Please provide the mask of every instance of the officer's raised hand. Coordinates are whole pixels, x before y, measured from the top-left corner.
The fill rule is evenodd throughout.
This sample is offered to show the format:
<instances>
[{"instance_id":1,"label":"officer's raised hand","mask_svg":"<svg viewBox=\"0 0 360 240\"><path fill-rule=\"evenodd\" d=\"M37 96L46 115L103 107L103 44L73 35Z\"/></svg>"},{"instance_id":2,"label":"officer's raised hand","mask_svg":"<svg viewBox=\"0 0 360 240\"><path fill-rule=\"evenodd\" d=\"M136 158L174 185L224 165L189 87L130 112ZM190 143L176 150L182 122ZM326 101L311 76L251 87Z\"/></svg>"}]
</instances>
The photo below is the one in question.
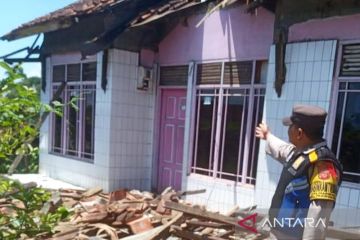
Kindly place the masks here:
<instances>
[{"instance_id":1,"label":"officer's raised hand","mask_svg":"<svg viewBox=\"0 0 360 240\"><path fill-rule=\"evenodd\" d=\"M259 124L256 128L255 132L255 136L261 139L266 140L267 138L267 136L270 132L270 130L266 123L263 122Z\"/></svg>"}]
</instances>

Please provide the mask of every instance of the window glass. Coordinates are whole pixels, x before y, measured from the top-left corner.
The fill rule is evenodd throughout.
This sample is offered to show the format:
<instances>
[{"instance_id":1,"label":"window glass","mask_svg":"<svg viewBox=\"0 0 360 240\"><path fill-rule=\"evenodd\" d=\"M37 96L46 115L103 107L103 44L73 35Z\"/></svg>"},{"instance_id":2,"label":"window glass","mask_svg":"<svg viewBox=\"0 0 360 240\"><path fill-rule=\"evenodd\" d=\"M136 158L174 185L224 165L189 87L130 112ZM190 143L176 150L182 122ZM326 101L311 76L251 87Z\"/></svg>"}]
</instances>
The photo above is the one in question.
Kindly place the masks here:
<instances>
[{"instance_id":1,"label":"window glass","mask_svg":"<svg viewBox=\"0 0 360 240\"><path fill-rule=\"evenodd\" d=\"M95 86L87 86L83 96L84 108L84 117L85 121L84 130L84 153L83 157L88 158L93 158L94 150L94 131L95 109L95 102L96 98L95 93Z\"/></svg>"},{"instance_id":2,"label":"window glass","mask_svg":"<svg viewBox=\"0 0 360 240\"><path fill-rule=\"evenodd\" d=\"M224 84L232 84L230 85L237 84L251 84L252 78L253 61L242 61L240 62L229 62L225 63L224 76Z\"/></svg>"},{"instance_id":3,"label":"window glass","mask_svg":"<svg viewBox=\"0 0 360 240\"><path fill-rule=\"evenodd\" d=\"M344 180L360 183L360 177L358 176L360 173L360 150L359 146L360 142L360 91L356 92L352 92L340 93L338 102L336 119L335 128L337 130L334 135L333 148L337 155L343 165L344 171ZM345 97L346 99L345 105L344 103Z\"/></svg>"},{"instance_id":4,"label":"window glass","mask_svg":"<svg viewBox=\"0 0 360 240\"><path fill-rule=\"evenodd\" d=\"M360 88L360 82L349 82L348 85L348 89L353 90L359 90Z\"/></svg>"},{"instance_id":5,"label":"window glass","mask_svg":"<svg viewBox=\"0 0 360 240\"><path fill-rule=\"evenodd\" d=\"M61 94L61 98L57 100L64 103L63 116L58 116L53 113L52 138L52 143L51 150L52 152L68 156L87 162L93 162L94 156L94 140L95 112L96 80L96 63L73 64L54 66L53 69L53 93L55 93L61 84L59 82L54 80L63 77L62 81L66 81L67 85Z\"/></svg>"},{"instance_id":6,"label":"window glass","mask_svg":"<svg viewBox=\"0 0 360 240\"><path fill-rule=\"evenodd\" d=\"M340 67L340 76L349 77L360 76L360 65L359 53L360 47L359 43L353 43L355 44L350 44L342 45L343 49L342 50L342 57Z\"/></svg>"},{"instance_id":7,"label":"window glass","mask_svg":"<svg viewBox=\"0 0 360 240\"><path fill-rule=\"evenodd\" d=\"M65 65L58 65L53 67L53 82L61 82L65 81Z\"/></svg>"},{"instance_id":8,"label":"window glass","mask_svg":"<svg viewBox=\"0 0 360 240\"><path fill-rule=\"evenodd\" d=\"M268 63L266 60L259 60L261 61L256 61L255 76L255 83L258 84L265 84L266 82L267 75Z\"/></svg>"},{"instance_id":9,"label":"window glass","mask_svg":"<svg viewBox=\"0 0 360 240\"><path fill-rule=\"evenodd\" d=\"M85 63L83 64L82 73L83 75L82 80L85 81L96 81L96 62L92 62L90 63Z\"/></svg>"},{"instance_id":10,"label":"window glass","mask_svg":"<svg viewBox=\"0 0 360 240\"><path fill-rule=\"evenodd\" d=\"M344 92L340 92L338 96L337 108L336 113L335 123L334 128L333 139L332 148L333 152L337 154L339 145L339 140L341 129L342 116L344 101L345 94Z\"/></svg>"},{"instance_id":11,"label":"window glass","mask_svg":"<svg viewBox=\"0 0 360 240\"><path fill-rule=\"evenodd\" d=\"M53 151L59 153L61 153L62 145L62 117L54 114L53 125L53 136L54 134L53 141ZM56 101L63 103L63 95L61 95ZM56 89L55 87L54 92L56 92L57 88Z\"/></svg>"},{"instance_id":12,"label":"window glass","mask_svg":"<svg viewBox=\"0 0 360 240\"><path fill-rule=\"evenodd\" d=\"M249 165L247 169L247 176L246 183L253 184L255 184L256 174L257 164L258 160L258 156L260 141L260 139L253 136L251 142L250 140L249 154L249 158L250 160ZM254 98L254 109L252 113L252 118L253 120L251 124L251 129L250 133L254 133L255 131L256 126L261 122L263 114L264 102L265 97L264 94L265 94L264 89L262 91L258 91L258 93Z\"/></svg>"},{"instance_id":13,"label":"window glass","mask_svg":"<svg viewBox=\"0 0 360 240\"><path fill-rule=\"evenodd\" d=\"M71 64L67 65L67 81L69 82L80 81L80 64Z\"/></svg>"},{"instance_id":14,"label":"window glass","mask_svg":"<svg viewBox=\"0 0 360 240\"><path fill-rule=\"evenodd\" d=\"M79 128L78 124L79 122L79 111L80 109L73 106L69 106L68 108L67 106L67 114L68 114L66 123L67 137L67 154L76 156L78 151ZM79 88L76 86L69 86L67 90L67 97L68 95L67 101L68 103L72 102L78 107L79 92Z\"/></svg>"},{"instance_id":15,"label":"window glass","mask_svg":"<svg viewBox=\"0 0 360 240\"><path fill-rule=\"evenodd\" d=\"M204 64L201 64L197 65L197 83L200 84L220 84L221 80L221 73L222 67L221 63L208 63Z\"/></svg>"},{"instance_id":16,"label":"window glass","mask_svg":"<svg viewBox=\"0 0 360 240\"><path fill-rule=\"evenodd\" d=\"M212 158L213 152L213 146L211 143L215 128L216 124L215 120L216 112L216 105L217 107L216 98L210 95L208 96L200 96L196 99L198 99L197 106L198 106L197 123L198 128L197 135L198 143L196 147L196 162L195 164L197 168L199 168L197 172L206 174L211 167L211 163L210 159Z\"/></svg>"},{"instance_id":17,"label":"window glass","mask_svg":"<svg viewBox=\"0 0 360 240\"><path fill-rule=\"evenodd\" d=\"M163 86L172 86L170 85L177 86L181 86L181 85L185 86L187 85L188 75L188 65L178 65L176 66L166 66L160 67L160 77L159 84Z\"/></svg>"},{"instance_id":18,"label":"window glass","mask_svg":"<svg viewBox=\"0 0 360 240\"><path fill-rule=\"evenodd\" d=\"M252 61L224 63L224 71L223 76L216 76L216 78L223 77L224 81L223 83L212 81L212 86L207 85L210 81L197 81L197 99L195 123L195 133L192 172L248 184L255 184L257 162L259 147L259 140L255 138L254 133L256 125L261 121L264 103L265 87L265 81L267 62L263 61L256 62ZM197 67L201 70L202 76L211 76L210 71L205 69L204 64ZM251 71L254 64L258 70L257 77L251 75L257 72ZM251 79L255 79L256 85L251 83Z\"/></svg>"},{"instance_id":19,"label":"window glass","mask_svg":"<svg viewBox=\"0 0 360 240\"><path fill-rule=\"evenodd\" d=\"M246 130L247 115L248 113L247 105L248 97L234 96L226 96L223 106L225 119L223 127L221 146L223 157L222 155L222 160L219 166L219 177L232 180L236 180L236 177L239 172L240 168L238 160L243 158L244 148L244 138Z\"/></svg>"},{"instance_id":20,"label":"window glass","mask_svg":"<svg viewBox=\"0 0 360 240\"><path fill-rule=\"evenodd\" d=\"M346 85L347 85L345 82L341 82L339 85L339 89L346 89Z\"/></svg>"}]
</instances>

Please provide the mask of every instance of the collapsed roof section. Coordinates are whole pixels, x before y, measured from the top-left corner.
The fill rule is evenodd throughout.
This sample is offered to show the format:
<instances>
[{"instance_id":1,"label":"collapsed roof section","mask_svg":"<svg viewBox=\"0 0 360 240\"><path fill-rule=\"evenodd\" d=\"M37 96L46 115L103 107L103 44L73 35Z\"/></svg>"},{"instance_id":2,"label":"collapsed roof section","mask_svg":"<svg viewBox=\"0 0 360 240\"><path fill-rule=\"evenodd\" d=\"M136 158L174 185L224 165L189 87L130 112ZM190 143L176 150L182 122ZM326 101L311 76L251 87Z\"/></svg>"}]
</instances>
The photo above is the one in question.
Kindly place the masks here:
<instances>
[{"instance_id":1,"label":"collapsed roof section","mask_svg":"<svg viewBox=\"0 0 360 240\"><path fill-rule=\"evenodd\" d=\"M57 53L73 51L81 51L83 55L91 55L109 47L121 47L128 50L138 50L142 47L155 49L157 44L174 25L179 21L175 18L165 20L162 18L181 12L181 16L185 16L189 12L197 11L199 5L204 5L209 2L214 2L214 0L123 0L81 0L24 24L1 37L1 39L10 41L37 34L44 33L44 40L41 50L41 55L45 56L52 53ZM116 45L113 44L117 38ZM149 26L143 26L149 24Z\"/></svg>"},{"instance_id":2,"label":"collapsed roof section","mask_svg":"<svg viewBox=\"0 0 360 240\"><path fill-rule=\"evenodd\" d=\"M214 6L220 6L224 7L236 2L241 4L248 3L250 9L263 5L269 9L274 8L266 2L269 1L246 0L80 0L74 3L24 24L1 37L2 40L14 40L44 32L44 41L41 50L41 55L45 56L52 53L58 53L72 51L80 51L85 55L90 55L109 47L115 47L133 51L137 51L141 48L148 48L156 50L158 44L169 31L185 17L201 11L205 13L208 9L209 4L211 3L210 8Z\"/></svg>"},{"instance_id":3,"label":"collapsed roof section","mask_svg":"<svg viewBox=\"0 0 360 240\"><path fill-rule=\"evenodd\" d=\"M94 14L101 12L113 7L117 4L132 1L130 0L81 0L62 8L57 10L50 13L46 15L35 19L18 27L0 38L3 40L14 40L40 33L45 33L62 29L67 28L78 22L80 18L87 15Z\"/></svg>"}]
</instances>

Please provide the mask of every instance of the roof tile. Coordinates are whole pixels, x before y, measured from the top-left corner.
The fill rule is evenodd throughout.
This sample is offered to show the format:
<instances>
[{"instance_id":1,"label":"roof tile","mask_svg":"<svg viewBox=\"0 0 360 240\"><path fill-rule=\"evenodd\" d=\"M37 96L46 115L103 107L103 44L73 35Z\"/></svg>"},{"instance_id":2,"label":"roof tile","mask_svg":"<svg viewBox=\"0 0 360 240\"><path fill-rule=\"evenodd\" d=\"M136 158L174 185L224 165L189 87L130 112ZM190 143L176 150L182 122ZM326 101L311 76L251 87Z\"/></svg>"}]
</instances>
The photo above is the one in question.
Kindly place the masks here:
<instances>
[{"instance_id":1,"label":"roof tile","mask_svg":"<svg viewBox=\"0 0 360 240\"><path fill-rule=\"evenodd\" d=\"M59 21L67 19L71 17L77 17L86 14L88 14L99 11L112 4L118 2L125 0L79 0L65 7L52 12L44 16L35 19L20 26L12 31L13 32L21 31L21 30L48 22L55 21ZM6 35L10 35L10 33Z\"/></svg>"}]
</instances>

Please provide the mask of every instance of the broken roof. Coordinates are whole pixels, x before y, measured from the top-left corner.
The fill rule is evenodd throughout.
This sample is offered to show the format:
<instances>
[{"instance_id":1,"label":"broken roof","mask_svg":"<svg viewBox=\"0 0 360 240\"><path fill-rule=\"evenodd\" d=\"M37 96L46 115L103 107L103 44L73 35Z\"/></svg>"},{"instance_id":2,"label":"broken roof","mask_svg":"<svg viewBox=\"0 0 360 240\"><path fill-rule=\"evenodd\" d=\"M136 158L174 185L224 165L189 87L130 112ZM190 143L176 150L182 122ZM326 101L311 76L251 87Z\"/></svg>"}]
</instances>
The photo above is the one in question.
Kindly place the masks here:
<instances>
[{"instance_id":1,"label":"broken roof","mask_svg":"<svg viewBox=\"0 0 360 240\"><path fill-rule=\"evenodd\" d=\"M24 24L1 37L1 39L10 41L36 34L44 33L44 40L40 50L42 55L50 54L55 52L59 53L67 51L80 51L83 56L90 55L107 48L112 44L116 47L136 51L143 47L152 49L156 49L158 43L172 27L174 27L182 18L198 12L206 13L204 19L214 11L219 8L226 7L234 3L242 4L247 3L253 9L261 5L252 6L248 3L258 3L254 0L80 0L74 3ZM68 36L66 42L63 41L63 36ZM262 5L270 0L263 0ZM210 12L208 7L214 8Z\"/></svg>"},{"instance_id":2,"label":"broken roof","mask_svg":"<svg viewBox=\"0 0 360 240\"><path fill-rule=\"evenodd\" d=\"M119 3L131 2L133 0L78 0L78 1L60 9L35 19L22 25L1 37L2 40L14 40L36 34L49 32L63 29L71 26L79 21L79 18L99 13L107 9L110 9ZM148 8L148 10L138 15L131 23L131 27L142 25L153 21L175 12L207 2L216 1L214 0L157 0L153 1L154 6ZM227 2L235 2L239 0L219 0L215 2L223 3L225 7Z\"/></svg>"},{"instance_id":3,"label":"broken roof","mask_svg":"<svg viewBox=\"0 0 360 240\"><path fill-rule=\"evenodd\" d=\"M29 22L24 24L1 37L1 39L6 40L14 40L35 34L48 32L66 28L77 22L79 17L103 11L105 9L117 4L117 3L132 0L80 0L65 7L52 12L44 16L35 19Z\"/></svg>"},{"instance_id":4,"label":"broken roof","mask_svg":"<svg viewBox=\"0 0 360 240\"><path fill-rule=\"evenodd\" d=\"M133 20L131 24L132 27L139 26L150 22L158 19L175 12L200 4L207 1L193 0L172 0L170 1L162 2L162 3L149 9L146 11L138 15L138 17Z\"/></svg>"}]
</instances>

